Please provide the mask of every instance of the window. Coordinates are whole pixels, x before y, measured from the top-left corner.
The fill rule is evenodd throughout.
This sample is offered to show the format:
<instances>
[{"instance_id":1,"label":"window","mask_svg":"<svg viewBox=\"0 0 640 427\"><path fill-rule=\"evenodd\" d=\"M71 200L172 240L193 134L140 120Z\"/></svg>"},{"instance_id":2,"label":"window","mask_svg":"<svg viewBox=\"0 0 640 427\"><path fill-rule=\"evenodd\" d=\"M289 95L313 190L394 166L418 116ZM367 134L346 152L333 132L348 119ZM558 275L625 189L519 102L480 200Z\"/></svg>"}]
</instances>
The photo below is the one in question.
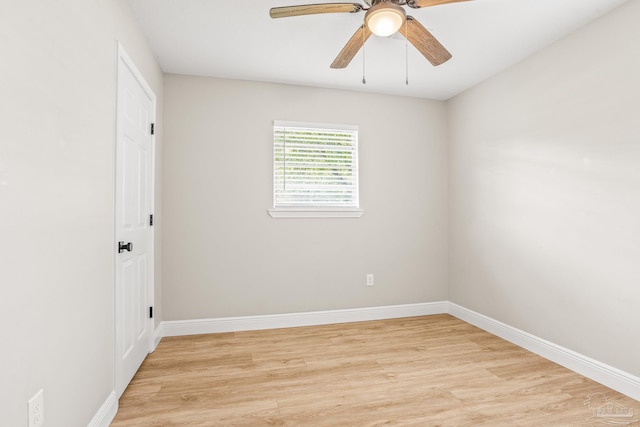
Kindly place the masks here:
<instances>
[{"instance_id":1,"label":"window","mask_svg":"<svg viewBox=\"0 0 640 427\"><path fill-rule=\"evenodd\" d=\"M358 131L357 126L274 121L273 131L274 151L273 208L268 212L274 217L358 217L363 213L359 208L358 179Z\"/></svg>"}]
</instances>

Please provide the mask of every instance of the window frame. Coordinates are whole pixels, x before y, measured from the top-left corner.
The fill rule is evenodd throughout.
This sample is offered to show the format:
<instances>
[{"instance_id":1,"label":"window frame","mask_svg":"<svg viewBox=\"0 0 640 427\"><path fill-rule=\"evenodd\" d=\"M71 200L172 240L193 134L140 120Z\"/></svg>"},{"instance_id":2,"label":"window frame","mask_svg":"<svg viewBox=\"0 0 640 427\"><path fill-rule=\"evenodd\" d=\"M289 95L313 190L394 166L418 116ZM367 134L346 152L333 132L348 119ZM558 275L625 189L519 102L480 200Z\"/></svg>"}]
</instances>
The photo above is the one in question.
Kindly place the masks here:
<instances>
[{"instance_id":1,"label":"window frame","mask_svg":"<svg viewBox=\"0 0 640 427\"><path fill-rule=\"evenodd\" d=\"M302 122L279 120L274 120L272 128L272 183L271 187L272 195L272 207L268 211L269 215L274 218L357 218L362 216L365 212L360 208L359 179L359 131L358 126L354 125L337 124L306 122ZM340 206L323 206L319 205L315 206L276 206L276 142L275 133L277 127L303 128L320 129L330 131L355 131L355 164L354 169L355 181L356 207Z\"/></svg>"}]
</instances>

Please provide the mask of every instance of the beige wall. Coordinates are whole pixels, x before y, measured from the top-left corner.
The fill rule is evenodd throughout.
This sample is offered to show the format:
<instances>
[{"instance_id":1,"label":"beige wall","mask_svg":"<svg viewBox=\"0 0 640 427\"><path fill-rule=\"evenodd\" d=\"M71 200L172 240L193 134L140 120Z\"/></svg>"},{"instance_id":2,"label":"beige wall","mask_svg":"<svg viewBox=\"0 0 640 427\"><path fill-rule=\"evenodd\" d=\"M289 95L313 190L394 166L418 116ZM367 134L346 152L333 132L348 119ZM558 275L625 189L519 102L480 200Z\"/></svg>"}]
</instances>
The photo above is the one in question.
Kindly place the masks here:
<instances>
[{"instance_id":1,"label":"beige wall","mask_svg":"<svg viewBox=\"0 0 640 427\"><path fill-rule=\"evenodd\" d=\"M44 388L45 422L46 427L85 427L114 388L114 356L113 339L114 317L114 181L116 40L120 40L158 96L158 106L162 105L162 75L125 2L121 0L3 1L0 5L0 266L0 322L2 326L0 360L0 426L27 426L27 402L40 388Z\"/></svg>"},{"instance_id":2,"label":"beige wall","mask_svg":"<svg viewBox=\"0 0 640 427\"><path fill-rule=\"evenodd\" d=\"M444 103L432 101L331 90L209 78L167 75L165 79L164 224L163 304L164 320L178 320L350 308L445 300L447 296L446 144ZM272 203L272 120L359 124L361 206L366 212L360 219L273 219L266 213ZM365 274L375 273L375 287L365 288Z\"/></svg>"},{"instance_id":3,"label":"beige wall","mask_svg":"<svg viewBox=\"0 0 640 427\"><path fill-rule=\"evenodd\" d=\"M640 39L640 2L632 1L534 56L453 99L448 103L450 156L450 299L454 302L636 375L640 375L640 208L640 53L635 42Z\"/></svg>"}]
</instances>

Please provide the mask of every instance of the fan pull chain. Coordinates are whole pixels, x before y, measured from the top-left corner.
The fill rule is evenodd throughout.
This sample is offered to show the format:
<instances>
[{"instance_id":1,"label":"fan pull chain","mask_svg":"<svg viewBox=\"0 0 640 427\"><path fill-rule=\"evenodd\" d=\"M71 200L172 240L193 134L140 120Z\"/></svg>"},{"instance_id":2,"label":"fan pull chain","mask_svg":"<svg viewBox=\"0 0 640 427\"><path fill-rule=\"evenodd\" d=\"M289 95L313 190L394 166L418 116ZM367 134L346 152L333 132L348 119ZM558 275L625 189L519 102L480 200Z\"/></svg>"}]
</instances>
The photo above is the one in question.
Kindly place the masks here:
<instances>
[{"instance_id":1,"label":"fan pull chain","mask_svg":"<svg viewBox=\"0 0 640 427\"><path fill-rule=\"evenodd\" d=\"M406 33L405 42L405 75L406 79L405 80L405 84L408 85L408 35L408 26L406 18L405 20L405 35Z\"/></svg>"},{"instance_id":2,"label":"fan pull chain","mask_svg":"<svg viewBox=\"0 0 640 427\"><path fill-rule=\"evenodd\" d=\"M363 70L363 74L362 83L365 84L366 84L365 73L365 27L363 24L362 29L362 46Z\"/></svg>"}]
</instances>

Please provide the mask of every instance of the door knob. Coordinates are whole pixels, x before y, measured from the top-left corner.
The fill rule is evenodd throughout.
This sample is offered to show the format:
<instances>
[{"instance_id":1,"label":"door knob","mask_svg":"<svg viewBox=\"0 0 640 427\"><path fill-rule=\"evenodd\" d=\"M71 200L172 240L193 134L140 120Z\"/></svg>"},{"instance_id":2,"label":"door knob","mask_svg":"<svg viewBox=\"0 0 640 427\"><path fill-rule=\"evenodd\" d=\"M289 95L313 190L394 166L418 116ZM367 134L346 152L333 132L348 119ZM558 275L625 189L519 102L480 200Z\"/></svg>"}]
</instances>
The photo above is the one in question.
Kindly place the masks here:
<instances>
[{"instance_id":1,"label":"door knob","mask_svg":"<svg viewBox=\"0 0 640 427\"><path fill-rule=\"evenodd\" d=\"M133 248L132 242L129 242L125 244L123 241L119 241L121 242L118 242L118 253L121 253L126 250L127 251L131 252Z\"/></svg>"}]
</instances>

